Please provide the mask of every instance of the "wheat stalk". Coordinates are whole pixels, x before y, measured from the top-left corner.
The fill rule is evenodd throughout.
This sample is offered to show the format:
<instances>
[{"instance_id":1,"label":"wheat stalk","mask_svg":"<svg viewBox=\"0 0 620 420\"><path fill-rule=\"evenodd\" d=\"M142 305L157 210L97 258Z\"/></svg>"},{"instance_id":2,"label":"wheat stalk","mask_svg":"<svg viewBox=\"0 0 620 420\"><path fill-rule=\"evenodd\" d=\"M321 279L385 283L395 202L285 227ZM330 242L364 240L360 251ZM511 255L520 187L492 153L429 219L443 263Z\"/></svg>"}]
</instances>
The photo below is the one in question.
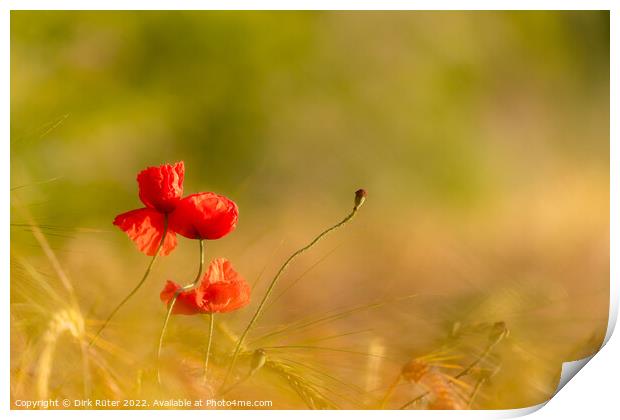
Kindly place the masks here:
<instances>
[{"instance_id":1,"label":"wheat stalk","mask_svg":"<svg viewBox=\"0 0 620 420\"><path fill-rule=\"evenodd\" d=\"M306 378L303 373L294 368L289 365L273 360L268 360L264 367L286 381L289 386L304 402L309 409L334 409L338 407L325 396L310 382Z\"/></svg>"},{"instance_id":2,"label":"wheat stalk","mask_svg":"<svg viewBox=\"0 0 620 420\"><path fill-rule=\"evenodd\" d=\"M70 309L62 309L53 315L42 338L43 344L43 348L39 357L37 366L36 391L39 399L44 400L48 398L49 392L49 383L53 367L53 363L56 346L59 338L64 332L68 332L82 344L85 344L84 337L84 322L80 313ZM84 382L85 394L89 395L89 386L88 365L84 365ZM84 354L83 355L83 360L88 360Z\"/></svg>"}]
</instances>

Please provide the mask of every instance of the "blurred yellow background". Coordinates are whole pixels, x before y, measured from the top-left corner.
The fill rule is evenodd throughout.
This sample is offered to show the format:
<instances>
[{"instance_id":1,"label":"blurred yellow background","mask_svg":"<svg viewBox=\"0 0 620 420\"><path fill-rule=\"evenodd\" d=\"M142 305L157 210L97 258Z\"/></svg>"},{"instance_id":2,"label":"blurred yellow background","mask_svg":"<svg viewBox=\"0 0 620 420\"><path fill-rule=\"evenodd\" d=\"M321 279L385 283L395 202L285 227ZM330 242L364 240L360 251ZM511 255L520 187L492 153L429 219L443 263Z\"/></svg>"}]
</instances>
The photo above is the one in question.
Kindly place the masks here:
<instances>
[{"instance_id":1,"label":"blurred yellow background","mask_svg":"<svg viewBox=\"0 0 620 420\"><path fill-rule=\"evenodd\" d=\"M31 220L37 222L72 283L90 331L138 281L148 261L111 222L116 214L140 207L135 176L143 167L185 160L185 192L214 191L232 198L241 208L238 229L224 239L207 243L207 259L225 255L255 288L252 307L219 319L238 332L246 323L269 280L285 257L349 212L356 188L366 187L370 197L352 224L327 239L292 265L273 297L286 291L260 319L256 336L285 323L339 309L416 294L415 298L359 313L301 335L303 339L363 331L340 339L339 347L366 351L379 349L385 357L379 364L347 355L323 355L291 349L289 356L334 367L336 375L364 390L338 406L369 408L408 360L440 347L458 327L505 321L511 335L494 364L501 367L475 408L513 408L542 402L555 389L561 361L585 356L598 348L606 330L609 290L609 12L104 12L12 11L11 16L11 107L12 397L32 397L41 390L39 345L49 320L36 318L25 295L45 300L49 293L30 283L33 271L58 290L58 277L32 232ZM158 261L153 275L103 335L125 353L100 356L111 378L98 385L96 369L90 373L96 395L136 395L135 383L147 383L164 309L157 296L166 278L186 284L196 271L196 243L182 239L175 253ZM205 320L175 317L168 337L167 359L187 362L202 355ZM47 396L82 395L82 378L68 342L65 353L58 349L46 388ZM297 395L282 397L255 378L239 393L274 394L274 408L305 408ZM152 395L202 393L171 386ZM400 390L390 408L396 408L414 391ZM273 345L297 342L291 336Z\"/></svg>"}]
</instances>

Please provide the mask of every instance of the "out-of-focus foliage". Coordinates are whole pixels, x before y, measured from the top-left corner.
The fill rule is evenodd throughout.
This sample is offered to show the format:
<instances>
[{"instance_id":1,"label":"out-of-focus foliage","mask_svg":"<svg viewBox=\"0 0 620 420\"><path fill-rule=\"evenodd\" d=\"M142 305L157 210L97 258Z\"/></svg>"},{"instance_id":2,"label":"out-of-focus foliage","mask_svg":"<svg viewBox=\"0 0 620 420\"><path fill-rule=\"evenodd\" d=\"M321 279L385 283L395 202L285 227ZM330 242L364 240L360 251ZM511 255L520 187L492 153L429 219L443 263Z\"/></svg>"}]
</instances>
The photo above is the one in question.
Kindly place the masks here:
<instances>
[{"instance_id":1,"label":"out-of-focus foliage","mask_svg":"<svg viewBox=\"0 0 620 420\"><path fill-rule=\"evenodd\" d=\"M371 334L349 338L351 346L383 348L394 364L371 366L372 381L361 364L341 365L344 379L353 382L364 375L370 396L373 383L385 389L405 362L442 345L456 322L466 326L504 321L511 333L504 360L479 407L502 408L538 403L553 390L561 361L596 350L606 326L609 272L609 13L600 12L13 12L11 16L11 150L13 286L38 271L54 277L28 226L28 213L39 224L74 282L80 306L90 318L101 320L137 280L147 262L110 223L115 214L138 207L135 174L145 166L185 160L187 191L215 191L233 198L241 208L238 231L207 246L208 258L226 255L252 283L264 269L268 279L283 258L347 211L358 186L369 190L369 199L353 224L299 261L285 278L280 293L314 263L320 262L266 312L261 328L339 308L416 293L421 298L378 309L359 320L345 320L335 331L319 330L320 336L367 328ZM163 311L156 294L167 277L183 282L194 273L196 248L184 240L176 253L158 264L154 276L120 317L107 338L137 360L150 360ZM22 344L39 336L43 327L18 318L13 350L15 378L26 373L19 367ZM254 307L226 319L234 328L243 326ZM134 380L139 367L107 361ZM172 331L178 352L193 347ZM275 408L304 406L297 400L278 401ZM263 293L266 279L259 281L254 293L255 302ZM196 349L203 345L202 327L197 327ZM77 382L65 378L55 393ZM179 329L192 320L173 320ZM24 303L13 288L13 302Z\"/></svg>"}]
</instances>

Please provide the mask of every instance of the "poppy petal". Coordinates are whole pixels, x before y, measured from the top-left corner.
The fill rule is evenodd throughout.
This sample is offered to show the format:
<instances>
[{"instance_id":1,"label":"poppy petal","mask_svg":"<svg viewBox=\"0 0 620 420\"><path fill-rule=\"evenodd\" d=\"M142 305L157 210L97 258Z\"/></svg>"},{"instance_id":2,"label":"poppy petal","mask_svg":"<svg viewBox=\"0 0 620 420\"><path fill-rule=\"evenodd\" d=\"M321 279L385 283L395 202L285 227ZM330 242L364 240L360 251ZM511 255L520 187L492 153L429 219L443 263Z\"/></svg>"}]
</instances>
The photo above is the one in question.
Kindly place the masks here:
<instances>
[{"instance_id":1,"label":"poppy petal","mask_svg":"<svg viewBox=\"0 0 620 420\"><path fill-rule=\"evenodd\" d=\"M136 245L139 250L149 256L154 256L161 241L164 228L164 219L165 215L155 210L147 208L143 208L127 212L117 216L112 223L122 229ZM168 255L176 246L177 242L175 233L169 228L160 252L162 256Z\"/></svg>"},{"instance_id":2,"label":"poppy petal","mask_svg":"<svg viewBox=\"0 0 620 420\"><path fill-rule=\"evenodd\" d=\"M206 285L218 283L231 283L244 282L244 280L239 273L235 271L231 263L228 259L220 257L212 260L206 270L202 280L201 285Z\"/></svg>"},{"instance_id":3,"label":"poppy petal","mask_svg":"<svg viewBox=\"0 0 620 420\"><path fill-rule=\"evenodd\" d=\"M172 165L166 164L156 167L149 167L139 173L137 177L137 181L139 185L139 197L146 207L155 209L164 213L168 213L173 211L183 195L184 163L182 161Z\"/></svg>"},{"instance_id":4,"label":"poppy petal","mask_svg":"<svg viewBox=\"0 0 620 420\"><path fill-rule=\"evenodd\" d=\"M238 218L238 207L233 201L223 196L210 192L192 194L181 200L170 217L170 223L174 231L190 239L218 239L226 235L235 229Z\"/></svg>"},{"instance_id":5,"label":"poppy petal","mask_svg":"<svg viewBox=\"0 0 620 420\"><path fill-rule=\"evenodd\" d=\"M197 303L196 294L196 290L194 289L187 292L182 292L178 295L171 314L190 315L204 312L203 310ZM160 300L168 306L174 297L175 293L182 287L169 279L160 293Z\"/></svg>"},{"instance_id":6,"label":"poppy petal","mask_svg":"<svg viewBox=\"0 0 620 420\"><path fill-rule=\"evenodd\" d=\"M211 262L204 276L198 291L197 296L198 301L205 311L210 313L217 312L230 312L240 308L249 304L251 291L250 286L243 278L240 274L235 271L230 261L224 258L218 258Z\"/></svg>"},{"instance_id":7,"label":"poppy petal","mask_svg":"<svg viewBox=\"0 0 620 420\"><path fill-rule=\"evenodd\" d=\"M203 301L202 306L207 313L222 313L234 311L249 304L250 300L250 286L245 282L241 283L217 283L211 285L203 291L202 296Z\"/></svg>"}]
</instances>

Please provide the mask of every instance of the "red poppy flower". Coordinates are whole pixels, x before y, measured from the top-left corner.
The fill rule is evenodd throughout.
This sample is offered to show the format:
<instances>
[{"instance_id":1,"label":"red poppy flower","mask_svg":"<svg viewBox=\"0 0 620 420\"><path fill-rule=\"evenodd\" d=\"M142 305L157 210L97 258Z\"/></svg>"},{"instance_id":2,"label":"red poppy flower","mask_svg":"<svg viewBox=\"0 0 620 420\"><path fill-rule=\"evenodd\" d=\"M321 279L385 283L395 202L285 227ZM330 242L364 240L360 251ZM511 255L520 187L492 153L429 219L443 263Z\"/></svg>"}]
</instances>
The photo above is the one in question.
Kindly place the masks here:
<instances>
[{"instance_id":1,"label":"red poppy flower","mask_svg":"<svg viewBox=\"0 0 620 420\"><path fill-rule=\"evenodd\" d=\"M167 164L157 167L150 167L138 173L139 197L146 207L118 215L113 223L126 233L134 242L139 250L150 256L154 256L161 241L164 228L164 219L168 216L168 229L159 255L168 255L176 246L176 232L190 239L219 239L235 229L238 217L238 209L235 203L227 198L210 192L194 194L182 199L184 174L184 162L179 162L173 165Z\"/></svg>"},{"instance_id":2,"label":"red poppy flower","mask_svg":"<svg viewBox=\"0 0 620 420\"><path fill-rule=\"evenodd\" d=\"M175 210L171 215L170 222L171 228L176 232L190 239L218 239L226 235L235 229L238 218L238 207L234 202L223 196L210 192L193 194L181 200L178 204Z\"/></svg>"},{"instance_id":3,"label":"red poppy flower","mask_svg":"<svg viewBox=\"0 0 620 420\"><path fill-rule=\"evenodd\" d=\"M229 260L222 258L218 258L211 262L199 286L187 292L180 293L174 306L172 313L177 314L189 315L201 313L223 313L233 311L247 305L250 301L250 286L233 268ZM160 294L160 299L167 305L171 302L175 293L182 287L169 279Z\"/></svg>"},{"instance_id":4,"label":"red poppy flower","mask_svg":"<svg viewBox=\"0 0 620 420\"><path fill-rule=\"evenodd\" d=\"M139 186L139 197L146 207L155 209L162 213L170 213L175 209L183 194L184 166L184 162L181 161L173 165L167 164L157 167L149 167L138 174L137 179Z\"/></svg>"},{"instance_id":5,"label":"red poppy flower","mask_svg":"<svg viewBox=\"0 0 620 420\"><path fill-rule=\"evenodd\" d=\"M184 162L179 162L173 165L167 164L157 167L150 167L140 172L137 177L139 188L139 197L146 207L121 214L114 219L113 223L126 233L134 242L139 250L150 256L154 256L161 241L164 229L164 216L174 210L181 198L183 192ZM167 255L175 248L177 243L176 236L173 230L168 227L160 255Z\"/></svg>"}]
</instances>

